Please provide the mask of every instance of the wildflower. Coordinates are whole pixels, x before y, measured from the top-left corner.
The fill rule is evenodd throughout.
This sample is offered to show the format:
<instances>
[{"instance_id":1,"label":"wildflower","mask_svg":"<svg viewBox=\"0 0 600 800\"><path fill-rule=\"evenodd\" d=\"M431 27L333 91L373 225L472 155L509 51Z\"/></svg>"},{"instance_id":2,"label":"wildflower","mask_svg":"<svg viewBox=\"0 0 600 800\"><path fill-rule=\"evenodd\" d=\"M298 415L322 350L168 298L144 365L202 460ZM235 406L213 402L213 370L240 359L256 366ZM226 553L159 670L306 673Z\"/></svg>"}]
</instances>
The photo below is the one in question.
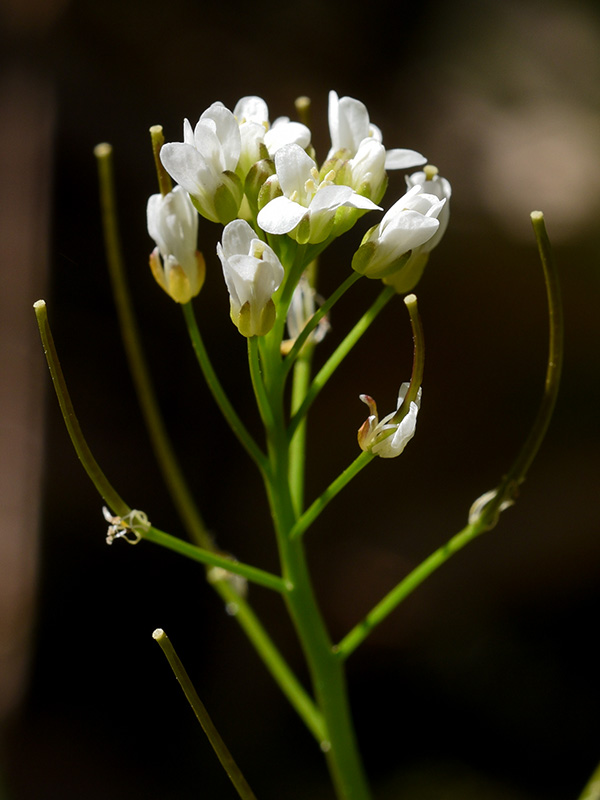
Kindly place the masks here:
<instances>
[{"instance_id":1,"label":"wildflower","mask_svg":"<svg viewBox=\"0 0 600 800\"><path fill-rule=\"evenodd\" d=\"M282 194L271 199L260 210L257 219L258 224L265 232L273 234L288 234L301 244L322 242L327 238L333 228L336 210L342 206L365 210L378 209L377 205L368 199L359 195L349 186L334 185L335 171L330 171L321 181L315 162L298 144L289 144L278 149L274 156L276 175L267 180L263 188L280 189Z\"/></svg>"},{"instance_id":2,"label":"wildflower","mask_svg":"<svg viewBox=\"0 0 600 800\"><path fill-rule=\"evenodd\" d=\"M439 225L433 236L421 245L413 249L409 258L402 268L384 279L384 283L392 285L401 294L412 290L420 279L422 275L429 258L429 254L440 241L448 225L450 209L451 186L448 180L439 176L437 168L431 165L427 165L424 170L406 177L406 182L409 189L419 184L423 191L445 201L437 216Z\"/></svg>"},{"instance_id":3,"label":"wildflower","mask_svg":"<svg viewBox=\"0 0 600 800\"><path fill-rule=\"evenodd\" d=\"M277 256L269 246L257 237L256 233L246 221L239 219L231 222L223 229L222 242L217 244L217 253L222 264L224 276L230 296L231 319L245 337L265 335L274 325L276 313L272 295L279 287L284 275L284 270Z\"/></svg>"},{"instance_id":4,"label":"wildflower","mask_svg":"<svg viewBox=\"0 0 600 800\"><path fill-rule=\"evenodd\" d=\"M346 151L352 159L358 154L361 143L366 139L371 139L382 144L382 134L378 127L370 122L368 111L365 105L359 100L349 97L344 97L340 99L335 91L331 91L329 95L328 120L332 144L328 157L332 157L341 150ZM426 159L416 151L405 149L393 149L385 151L385 169L409 169L426 163Z\"/></svg>"},{"instance_id":5,"label":"wildflower","mask_svg":"<svg viewBox=\"0 0 600 800\"><path fill-rule=\"evenodd\" d=\"M371 278L383 278L399 270L406 262L410 256L410 252L427 242L437 231L440 224L437 218L446 201L432 194L422 193L420 184L415 185L389 209L378 225L371 228L365 235L359 248L354 255L352 265L354 270Z\"/></svg>"},{"instance_id":6,"label":"wildflower","mask_svg":"<svg viewBox=\"0 0 600 800\"><path fill-rule=\"evenodd\" d=\"M199 292L203 284L205 275L205 263L202 254L196 250L198 223L198 216L185 190L178 185L166 195L156 194L149 198L147 208L147 223L149 233L157 245L150 257L150 265L154 277L163 290L179 303L186 303Z\"/></svg>"},{"instance_id":7,"label":"wildflower","mask_svg":"<svg viewBox=\"0 0 600 800\"><path fill-rule=\"evenodd\" d=\"M243 197L242 179L236 174L241 153L242 142L239 126L233 114L221 102L215 102L204 112L193 130L188 120L184 121L184 143L172 143L163 145L160 152L160 158L167 172L189 193L198 212L209 220L226 224L236 217Z\"/></svg>"},{"instance_id":8,"label":"wildflower","mask_svg":"<svg viewBox=\"0 0 600 800\"><path fill-rule=\"evenodd\" d=\"M403 383L400 388L396 411L389 414L380 421L378 415L376 402L368 395L360 395L360 399L369 406L370 414L359 430L357 436L359 445L363 451L369 451L383 458L392 458L401 454L415 433L417 416L420 405L422 393L420 387L415 401L411 401L408 410L402 418L398 418L409 388L409 383Z\"/></svg>"}]
</instances>

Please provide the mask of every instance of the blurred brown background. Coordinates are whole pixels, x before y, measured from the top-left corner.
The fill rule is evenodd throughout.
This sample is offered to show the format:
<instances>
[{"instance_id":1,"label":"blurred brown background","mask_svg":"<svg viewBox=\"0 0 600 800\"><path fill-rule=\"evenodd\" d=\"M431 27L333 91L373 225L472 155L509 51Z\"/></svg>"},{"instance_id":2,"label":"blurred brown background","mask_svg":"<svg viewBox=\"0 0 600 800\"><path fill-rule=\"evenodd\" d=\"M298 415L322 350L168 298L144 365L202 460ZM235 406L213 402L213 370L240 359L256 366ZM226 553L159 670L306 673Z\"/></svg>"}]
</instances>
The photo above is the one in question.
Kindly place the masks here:
<instances>
[{"instance_id":1,"label":"blurred brown background","mask_svg":"<svg viewBox=\"0 0 600 800\"><path fill-rule=\"evenodd\" d=\"M416 437L400 460L374 463L308 534L316 582L333 634L341 637L401 576L464 525L470 502L497 482L524 438L541 393L547 337L545 295L528 213L542 208L562 271L567 326L565 380L552 427L517 504L490 533L452 560L387 621L349 661L350 687L365 760L379 800L567 800L576 797L600 757L600 689L596 651L600 597L600 533L598 521L598 324L600 173L600 18L594 2L360 3L230 3L61 0L6 0L1 8L0 189L3 262L1 312L0 628L3 800L50 800L234 798L150 634L161 625L173 639L215 720L259 798L331 798L320 754L195 566L149 545L105 547L101 504L70 447L45 370L30 304L45 295L67 379L89 443L121 494L160 527L180 533L143 430L120 345L102 251L93 146L104 139L114 145L123 238L136 306L170 430L219 546L257 564L276 570L276 557L258 477L221 423L195 367L179 311L153 283L147 267L146 198L156 190L147 127L161 122L168 139L179 140L184 115L193 121L217 98L231 108L245 93L262 95L273 117L292 113L296 95L312 96L313 140L321 159L328 149L327 91L363 99L388 145L418 148L452 181L452 222L418 289L428 348L423 406ZM372 393L385 413L410 371L411 346L407 316L398 302L382 316L327 388L311 417L308 493L313 498L356 454L355 431L366 416L357 394ZM227 296L214 250L217 228L200 225L209 276L196 305L207 343L227 388L253 424L243 341L229 321ZM253 588L251 599L299 672L302 662L277 597ZM379 287L363 283L335 312L319 358L324 358ZM323 259L323 294L338 286L368 220ZM402 192L402 176L392 176L386 205Z\"/></svg>"}]
</instances>

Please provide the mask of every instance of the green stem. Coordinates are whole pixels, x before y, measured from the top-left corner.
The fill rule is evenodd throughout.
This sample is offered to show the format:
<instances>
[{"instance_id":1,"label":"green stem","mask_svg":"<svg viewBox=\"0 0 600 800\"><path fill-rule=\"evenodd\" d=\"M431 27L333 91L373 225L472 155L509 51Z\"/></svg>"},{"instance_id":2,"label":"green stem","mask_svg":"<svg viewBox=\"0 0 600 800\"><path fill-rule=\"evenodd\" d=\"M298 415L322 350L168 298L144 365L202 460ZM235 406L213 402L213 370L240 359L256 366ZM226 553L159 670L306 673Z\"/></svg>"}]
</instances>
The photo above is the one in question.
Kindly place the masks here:
<instances>
[{"instance_id":1,"label":"green stem","mask_svg":"<svg viewBox=\"0 0 600 800\"><path fill-rule=\"evenodd\" d=\"M253 336L248 339L248 354L249 368L252 384L260 415L268 436L275 426L273 411L266 391L259 349L259 337Z\"/></svg>"},{"instance_id":2,"label":"green stem","mask_svg":"<svg viewBox=\"0 0 600 800\"><path fill-rule=\"evenodd\" d=\"M95 147L98 169L101 208L108 268L123 342L137 397L161 473L180 517L191 538L202 547L211 549L212 542L177 459L166 430L144 353L124 267L118 227L112 158L112 148L107 143ZM158 158L161 141L157 137L160 126L156 126L153 135L153 147L158 165L162 167Z\"/></svg>"},{"instance_id":3,"label":"green stem","mask_svg":"<svg viewBox=\"0 0 600 800\"><path fill-rule=\"evenodd\" d=\"M190 338L199 364L204 375L207 384L215 400L227 422L238 439L249 455L263 472L267 465L266 457L243 424L224 391L211 364L198 327L191 302L182 306L185 320Z\"/></svg>"},{"instance_id":4,"label":"green stem","mask_svg":"<svg viewBox=\"0 0 600 800\"><path fill-rule=\"evenodd\" d=\"M293 506L297 517L302 511L304 502L304 492L306 461L306 446L307 418L305 414L290 440L289 449L289 482ZM306 395L310 382L312 359L314 348L308 343L294 364L291 403L291 411L292 415L299 409Z\"/></svg>"},{"instance_id":5,"label":"green stem","mask_svg":"<svg viewBox=\"0 0 600 800\"><path fill-rule=\"evenodd\" d=\"M375 301L338 346L314 378L304 399L291 420L287 434L292 438L297 427L301 422L318 395L340 364L367 330L380 312L395 295L396 293L393 287L385 287Z\"/></svg>"},{"instance_id":6,"label":"green stem","mask_svg":"<svg viewBox=\"0 0 600 800\"><path fill-rule=\"evenodd\" d=\"M411 377L409 387L403 402L392 421L399 423L406 414L412 402L416 402L423 379L424 369L424 358L425 354L424 337L422 322L418 311L417 298L413 293L404 297L404 302L409 312L413 336L413 364Z\"/></svg>"},{"instance_id":7,"label":"green stem","mask_svg":"<svg viewBox=\"0 0 600 800\"><path fill-rule=\"evenodd\" d=\"M318 743L323 742L328 737L322 713L287 664L251 608L245 600L238 595L226 579L213 584L214 587L226 601L228 609L242 628L257 651L271 675Z\"/></svg>"},{"instance_id":8,"label":"green stem","mask_svg":"<svg viewBox=\"0 0 600 800\"><path fill-rule=\"evenodd\" d=\"M69 436L76 452L84 468L98 492L114 513L122 517L126 516L131 513L131 509L120 496L110 483L94 457L84 437L74 410L62 370L47 317L47 310L45 301L39 299L34 305L35 312L45 355L58 401Z\"/></svg>"},{"instance_id":9,"label":"green stem","mask_svg":"<svg viewBox=\"0 0 600 800\"><path fill-rule=\"evenodd\" d=\"M345 658L356 649L375 627L381 622L430 575L434 572L453 555L482 533L494 527L502 510L514 502L519 485L523 482L544 438L556 403L563 357L564 324L558 274L541 212L533 212L531 216L544 273L549 313L549 346L545 384L541 403L529 434L512 465L496 490L489 493L489 501L484 494L485 502L475 504L478 508L475 518L466 527L430 556L406 577L373 608L371 612L337 645L336 650L341 657Z\"/></svg>"},{"instance_id":10,"label":"green stem","mask_svg":"<svg viewBox=\"0 0 600 800\"><path fill-rule=\"evenodd\" d=\"M304 344L312 332L323 318L346 292L353 285L363 276L353 271L346 279L336 290L315 312L302 331L299 335L284 362L286 373L290 368L300 353ZM390 293L390 298L396 292L392 289Z\"/></svg>"},{"instance_id":11,"label":"green stem","mask_svg":"<svg viewBox=\"0 0 600 800\"><path fill-rule=\"evenodd\" d=\"M203 549L151 526L141 534L142 538L178 553L188 558L213 567L219 567L233 574L239 575L254 583L281 593L286 592L287 584L281 577L244 563L236 561L212 551Z\"/></svg>"},{"instance_id":12,"label":"green stem","mask_svg":"<svg viewBox=\"0 0 600 800\"><path fill-rule=\"evenodd\" d=\"M365 451L360 454L330 485L319 498L318 497L297 521L290 532L290 538L295 539L303 535L304 533L317 518L324 509L335 497L366 465L372 461L375 456L370 451Z\"/></svg>"},{"instance_id":13,"label":"green stem","mask_svg":"<svg viewBox=\"0 0 600 800\"><path fill-rule=\"evenodd\" d=\"M153 638L158 642L172 669L190 705L202 727L220 762L236 789L241 800L256 800L256 798L211 719L199 697L183 665L166 634L162 629L156 629L153 633Z\"/></svg>"},{"instance_id":14,"label":"green stem","mask_svg":"<svg viewBox=\"0 0 600 800\"><path fill-rule=\"evenodd\" d=\"M486 530L485 523L467 526L441 547L432 554L398 584L368 613L364 619L347 634L335 648L339 656L345 660L366 638L375 627L380 623L409 595L428 577L452 556L475 538Z\"/></svg>"},{"instance_id":15,"label":"green stem","mask_svg":"<svg viewBox=\"0 0 600 800\"><path fill-rule=\"evenodd\" d=\"M543 212L535 211L530 215L544 272L549 314L549 352L543 397L536 419L518 457L511 470L512 479L519 483L523 481L541 445L547 431L554 409L558 394L564 354L564 320L558 272L552 249L545 226Z\"/></svg>"},{"instance_id":16,"label":"green stem","mask_svg":"<svg viewBox=\"0 0 600 800\"><path fill-rule=\"evenodd\" d=\"M317 603L310 580L308 567L301 539L290 540L290 532L295 522L295 514L288 479L288 459L287 440L284 429L280 428L277 438L270 440L271 470L266 485L276 530L284 579L291 585L284 597L306 657L317 704L323 716L326 734L321 743L338 797L347 800L368 800L370 795L357 746L348 701L343 664L334 654L331 641Z\"/></svg>"},{"instance_id":17,"label":"green stem","mask_svg":"<svg viewBox=\"0 0 600 800\"><path fill-rule=\"evenodd\" d=\"M600 800L600 764L599 764L586 785L578 800Z\"/></svg>"},{"instance_id":18,"label":"green stem","mask_svg":"<svg viewBox=\"0 0 600 800\"><path fill-rule=\"evenodd\" d=\"M161 125L154 125L149 128L151 136L152 148L156 172L160 191L163 197L172 192L172 181L170 176L166 171L160 159L160 151L164 142L163 129Z\"/></svg>"}]
</instances>

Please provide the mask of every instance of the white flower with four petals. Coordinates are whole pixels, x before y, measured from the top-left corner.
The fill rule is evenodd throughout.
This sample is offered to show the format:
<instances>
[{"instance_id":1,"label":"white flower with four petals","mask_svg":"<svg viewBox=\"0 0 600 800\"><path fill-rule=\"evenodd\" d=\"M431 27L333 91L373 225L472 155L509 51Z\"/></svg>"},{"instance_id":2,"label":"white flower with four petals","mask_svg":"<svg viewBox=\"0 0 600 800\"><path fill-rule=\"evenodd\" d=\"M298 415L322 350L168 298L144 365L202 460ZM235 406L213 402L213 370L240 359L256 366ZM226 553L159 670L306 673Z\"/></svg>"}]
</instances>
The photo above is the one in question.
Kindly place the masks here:
<instances>
[{"instance_id":1,"label":"white flower with four petals","mask_svg":"<svg viewBox=\"0 0 600 800\"><path fill-rule=\"evenodd\" d=\"M243 195L241 180L236 173L241 152L242 141L239 126L233 114L220 101L211 105L201 116L193 130L187 118L184 122L184 142L164 144L160 152L161 162L170 176L188 191L199 213L211 221L226 224L237 216Z\"/></svg>"},{"instance_id":2,"label":"white flower with four petals","mask_svg":"<svg viewBox=\"0 0 600 800\"><path fill-rule=\"evenodd\" d=\"M246 221L238 219L225 226L222 237L222 243L217 243L217 253L222 265L224 277L230 296L231 319L245 337L265 335L273 326L276 314L272 296L279 287L284 276L284 270L278 258L272 249L258 237L256 233Z\"/></svg>"},{"instance_id":3,"label":"white flower with four petals","mask_svg":"<svg viewBox=\"0 0 600 800\"><path fill-rule=\"evenodd\" d=\"M335 212L342 206L365 210L379 209L377 205L367 198L360 196L349 186L333 184L335 173L330 173L320 180L316 164L301 147L291 143L280 148L275 154L276 177L268 180L267 183L277 180L283 194L269 201L258 214L257 223L263 231L273 234L289 234L300 243L318 243L324 241L330 233L334 223Z\"/></svg>"}]
</instances>

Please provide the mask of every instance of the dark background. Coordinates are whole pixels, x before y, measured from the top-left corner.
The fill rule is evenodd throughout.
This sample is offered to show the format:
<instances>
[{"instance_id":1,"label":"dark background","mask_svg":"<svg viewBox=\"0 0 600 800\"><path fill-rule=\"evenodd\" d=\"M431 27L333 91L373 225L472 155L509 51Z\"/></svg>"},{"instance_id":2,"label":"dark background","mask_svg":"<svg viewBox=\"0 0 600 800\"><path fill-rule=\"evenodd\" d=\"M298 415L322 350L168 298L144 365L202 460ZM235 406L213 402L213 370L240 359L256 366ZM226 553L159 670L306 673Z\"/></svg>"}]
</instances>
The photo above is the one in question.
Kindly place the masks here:
<instances>
[{"instance_id":1,"label":"dark background","mask_svg":"<svg viewBox=\"0 0 600 800\"><path fill-rule=\"evenodd\" d=\"M598 213L600 209L600 20L594 3L566 2L295 3L110 2L15 3L3 10L3 86L11 87L5 120L17 120L14 149L3 148L5 219L21 181L30 181L36 206L9 241L4 294L11 309L24 308L32 369L39 370L37 405L47 402L39 560L33 608L26 604L19 623L23 667L6 702L3 747L6 799L27 800L234 798L234 794L150 635L158 625L169 633L212 716L259 798L331 798L322 757L196 566L150 545L105 547L101 503L72 451L45 374L30 304L44 294L62 362L83 429L99 461L129 505L144 509L157 527L181 533L145 435L120 344L102 248L93 146L107 140L114 148L121 230L136 307L167 423L206 519L221 547L263 568L278 569L266 507L256 472L222 423L196 369L178 308L154 284L147 266L146 199L156 189L147 127L161 122L168 140L180 140L183 116L193 120L217 98L231 108L243 94L262 95L274 117L293 114L293 99L303 93L312 97L313 141L321 159L328 149L327 92L332 88L365 101L388 146L412 147L424 153L453 184L451 224L418 289L427 345L424 399L416 437L400 460L374 462L307 534L318 593L335 639L342 636L409 570L463 526L472 500L496 484L526 435L542 390L547 342L545 292L528 213L542 208L561 268L566 314L566 359L563 388L549 435L514 508L505 513L498 527L450 561L383 624L348 662L349 683L359 736L377 799L575 800L600 757L597 642L600 605L600 541L598 521ZM407 315L398 301L387 309L329 384L311 415L307 494L312 499L356 456L355 432L366 416L357 394L368 391L384 413L392 409L398 385L410 375L411 345ZM207 282L195 304L206 342L226 388L253 428L255 421L245 364L245 344L229 320L227 296L214 250L218 227L201 223L200 244L207 258ZM250 599L300 675L303 663L278 599L266 590L252 588ZM332 332L316 358L324 358L380 287L365 281L334 311ZM322 292L326 295L342 281L367 219L322 259ZM37 236L30 263L39 269L23 290L18 261ZM402 176L392 175L386 206L403 192ZM33 135L35 159L20 157L19 142Z\"/></svg>"}]
</instances>

